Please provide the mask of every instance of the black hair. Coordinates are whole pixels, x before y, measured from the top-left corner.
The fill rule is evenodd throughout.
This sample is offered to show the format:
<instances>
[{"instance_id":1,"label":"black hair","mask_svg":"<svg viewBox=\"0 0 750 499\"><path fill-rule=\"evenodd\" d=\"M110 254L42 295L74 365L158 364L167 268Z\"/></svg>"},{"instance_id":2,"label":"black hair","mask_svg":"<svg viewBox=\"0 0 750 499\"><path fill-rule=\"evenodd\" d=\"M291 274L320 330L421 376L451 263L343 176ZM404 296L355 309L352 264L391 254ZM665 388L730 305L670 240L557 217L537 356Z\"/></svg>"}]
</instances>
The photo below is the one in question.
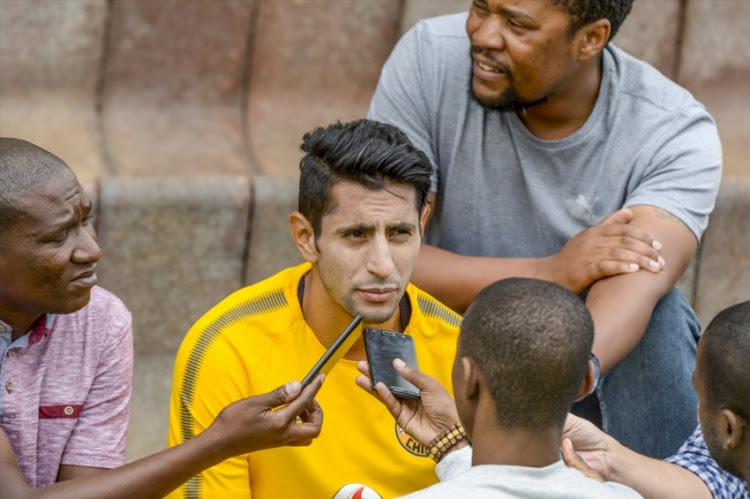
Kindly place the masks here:
<instances>
[{"instance_id":1,"label":"black hair","mask_svg":"<svg viewBox=\"0 0 750 499\"><path fill-rule=\"evenodd\" d=\"M729 408L750 422L750 370L747 365L750 360L750 301L746 301L722 310L709 324L700 341L703 342L700 372L703 377L704 389L704 399L700 401L713 410Z\"/></svg>"},{"instance_id":2,"label":"black hair","mask_svg":"<svg viewBox=\"0 0 750 499\"><path fill-rule=\"evenodd\" d=\"M494 283L480 292L467 310L462 324L457 356L474 358L495 402L498 427L507 430L526 429L541 430L554 426L562 426L586 375L594 335L593 320L581 298L561 286L547 281L525 278L509 278Z\"/></svg>"},{"instance_id":3,"label":"black hair","mask_svg":"<svg viewBox=\"0 0 750 499\"><path fill-rule=\"evenodd\" d=\"M611 25L610 41L615 36L623 22L631 11L633 0L549 0L554 4L560 7L572 17L570 29L571 35L584 26L600 19L608 19Z\"/></svg>"},{"instance_id":4,"label":"black hair","mask_svg":"<svg viewBox=\"0 0 750 499\"><path fill-rule=\"evenodd\" d=\"M0 229L0 239L2 239L5 230L13 226L18 220L21 214L17 207L18 198L26 193L34 191L46 186L49 181L59 176L62 170L69 170L68 166L57 156L31 143L21 139L0 137Z\"/></svg>"},{"instance_id":5,"label":"black hair","mask_svg":"<svg viewBox=\"0 0 750 499\"><path fill-rule=\"evenodd\" d=\"M358 183L372 189L385 189L391 184L404 184L413 186L416 192L415 207L420 214L424 207L432 173L432 167L426 155L412 144L404 133L394 126L371 120L364 119L346 123L339 122L325 127L317 128L305 134L301 148L306 154L300 162L298 209L311 223L316 236L320 235L321 218L334 209L334 200L331 194L333 186L338 182L344 180Z\"/></svg>"}]
</instances>

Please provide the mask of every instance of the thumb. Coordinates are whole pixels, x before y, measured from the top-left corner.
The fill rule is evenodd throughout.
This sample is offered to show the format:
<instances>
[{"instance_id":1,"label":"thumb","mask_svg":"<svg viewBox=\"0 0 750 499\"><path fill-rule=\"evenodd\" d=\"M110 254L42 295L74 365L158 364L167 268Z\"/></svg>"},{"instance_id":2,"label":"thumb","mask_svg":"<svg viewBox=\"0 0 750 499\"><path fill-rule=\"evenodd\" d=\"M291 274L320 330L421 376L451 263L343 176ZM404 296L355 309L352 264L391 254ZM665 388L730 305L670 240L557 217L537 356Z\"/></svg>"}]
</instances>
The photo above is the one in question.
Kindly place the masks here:
<instances>
[{"instance_id":1,"label":"thumb","mask_svg":"<svg viewBox=\"0 0 750 499\"><path fill-rule=\"evenodd\" d=\"M628 208L622 208L603 219L598 225L601 226L616 224L625 224L629 223L633 219L633 215L632 211Z\"/></svg>"},{"instance_id":2,"label":"thumb","mask_svg":"<svg viewBox=\"0 0 750 499\"><path fill-rule=\"evenodd\" d=\"M563 460L567 466L576 469L581 472L587 477L604 483L604 480L600 474L589 466L574 450L572 442L569 438L565 438L562 443L562 448Z\"/></svg>"},{"instance_id":3,"label":"thumb","mask_svg":"<svg viewBox=\"0 0 750 499\"><path fill-rule=\"evenodd\" d=\"M301 389L300 381L292 381L281 386L270 392L256 396L256 400L268 408L275 408L284 405L298 396Z\"/></svg>"},{"instance_id":4,"label":"thumb","mask_svg":"<svg viewBox=\"0 0 750 499\"><path fill-rule=\"evenodd\" d=\"M401 359L398 358L393 360L393 365L398 374L421 390L425 388L429 383L431 378L417 369L407 364Z\"/></svg>"}]
</instances>

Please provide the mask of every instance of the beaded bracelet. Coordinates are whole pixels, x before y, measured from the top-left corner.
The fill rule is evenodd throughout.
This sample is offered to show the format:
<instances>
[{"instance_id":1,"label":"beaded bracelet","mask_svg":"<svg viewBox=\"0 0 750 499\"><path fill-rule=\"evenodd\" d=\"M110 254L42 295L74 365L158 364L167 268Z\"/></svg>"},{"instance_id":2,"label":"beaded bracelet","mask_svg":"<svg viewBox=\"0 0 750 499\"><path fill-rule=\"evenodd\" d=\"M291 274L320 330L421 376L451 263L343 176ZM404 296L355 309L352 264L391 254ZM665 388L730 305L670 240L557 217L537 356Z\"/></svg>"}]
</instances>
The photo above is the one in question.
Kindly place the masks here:
<instances>
[{"instance_id":1,"label":"beaded bracelet","mask_svg":"<svg viewBox=\"0 0 750 499\"><path fill-rule=\"evenodd\" d=\"M466 438L466 434L463 426L459 421L444 430L431 441L428 446L430 448L429 455L436 463L440 461L445 454L455 445L462 440Z\"/></svg>"}]
</instances>

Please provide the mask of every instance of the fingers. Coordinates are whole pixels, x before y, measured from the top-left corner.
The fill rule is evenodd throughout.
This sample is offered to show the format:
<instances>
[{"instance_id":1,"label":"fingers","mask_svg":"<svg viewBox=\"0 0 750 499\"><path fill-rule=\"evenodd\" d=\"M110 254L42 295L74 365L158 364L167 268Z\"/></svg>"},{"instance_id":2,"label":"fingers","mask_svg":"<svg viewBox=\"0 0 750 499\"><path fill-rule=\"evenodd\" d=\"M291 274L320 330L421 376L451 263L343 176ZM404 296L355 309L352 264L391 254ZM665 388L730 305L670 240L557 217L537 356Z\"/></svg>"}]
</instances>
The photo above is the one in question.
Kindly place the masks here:
<instances>
[{"instance_id":1,"label":"fingers","mask_svg":"<svg viewBox=\"0 0 750 499\"><path fill-rule=\"evenodd\" d=\"M596 225L603 226L613 224L626 224L630 222L633 218L633 214L631 210L627 208L623 208L615 212L610 215Z\"/></svg>"},{"instance_id":2,"label":"fingers","mask_svg":"<svg viewBox=\"0 0 750 499\"><path fill-rule=\"evenodd\" d=\"M567 466L571 467L580 471L586 476L600 482L604 482L604 480L600 474L586 464L586 463L575 451L572 443L569 438L565 438L562 442L562 449L563 459Z\"/></svg>"},{"instance_id":3,"label":"fingers","mask_svg":"<svg viewBox=\"0 0 750 499\"><path fill-rule=\"evenodd\" d=\"M289 391L283 390L288 399L283 402L291 401L287 405L277 412L285 414L288 417L293 417L295 418L306 410L318 404L313 400L322 385L325 378L324 373L320 373L299 393L299 382L294 381L284 386L279 388L272 393L293 385L292 388L296 388L298 396L292 400L295 395L288 395Z\"/></svg>"},{"instance_id":4,"label":"fingers","mask_svg":"<svg viewBox=\"0 0 750 499\"><path fill-rule=\"evenodd\" d=\"M368 377L369 377L369 364L368 362L364 360L359 360L356 366L359 371L364 375Z\"/></svg>"},{"instance_id":5,"label":"fingers","mask_svg":"<svg viewBox=\"0 0 750 499\"><path fill-rule=\"evenodd\" d=\"M301 423L293 423L292 433L295 441L300 439L304 440L313 439L319 435L322 428L323 418L323 412L319 404L315 401L313 401L306 411Z\"/></svg>"},{"instance_id":6,"label":"fingers","mask_svg":"<svg viewBox=\"0 0 750 499\"><path fill-rule=\"evenodd\" d=\"M393 361L393 365L398 374L421 390L428 389L436 383L439 383L435 379L425 374L413 367L408 365L402 360L397 358Z\"/></svg>"}]
</instances>

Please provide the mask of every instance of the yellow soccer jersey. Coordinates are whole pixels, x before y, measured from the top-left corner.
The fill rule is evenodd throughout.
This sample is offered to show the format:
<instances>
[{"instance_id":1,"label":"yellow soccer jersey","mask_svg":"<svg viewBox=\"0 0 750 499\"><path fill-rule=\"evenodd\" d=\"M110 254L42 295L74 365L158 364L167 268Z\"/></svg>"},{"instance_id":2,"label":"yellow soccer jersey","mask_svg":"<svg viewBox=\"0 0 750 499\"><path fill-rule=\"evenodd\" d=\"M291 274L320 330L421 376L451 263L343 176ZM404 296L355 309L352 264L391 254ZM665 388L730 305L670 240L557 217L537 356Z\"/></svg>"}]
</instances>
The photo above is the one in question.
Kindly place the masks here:
<instances>
[{"instance_id":1,"label":"yellow soccer jersey","mask_svg":"<svg viewBox=\"0 0 750 499\"><path fill-rule=\"evenodd\" d=\"M424 488L438 481L433 466L423 447L402 432L384 407L355 384L357 362L343 359L330 371L316 398L325 412L321 435L308 447L289 447L260 451L229 459L197 475L171 497L236 497L266 499L306 497L316 498L391 498ZM170 410L169 446L176 445L203 431L226 405L241 398L270 391L293 379L301 379L325 351L303 317L297 294L299 281L310 269L309 263L285 270L266 280L233 293L198 320L185 337L176 359ZM406 288L412 311L405 333L413 336L419 369L436 378L451 392L451 371L461 317L411 284Z\"/></svg>"}]
</instances>

